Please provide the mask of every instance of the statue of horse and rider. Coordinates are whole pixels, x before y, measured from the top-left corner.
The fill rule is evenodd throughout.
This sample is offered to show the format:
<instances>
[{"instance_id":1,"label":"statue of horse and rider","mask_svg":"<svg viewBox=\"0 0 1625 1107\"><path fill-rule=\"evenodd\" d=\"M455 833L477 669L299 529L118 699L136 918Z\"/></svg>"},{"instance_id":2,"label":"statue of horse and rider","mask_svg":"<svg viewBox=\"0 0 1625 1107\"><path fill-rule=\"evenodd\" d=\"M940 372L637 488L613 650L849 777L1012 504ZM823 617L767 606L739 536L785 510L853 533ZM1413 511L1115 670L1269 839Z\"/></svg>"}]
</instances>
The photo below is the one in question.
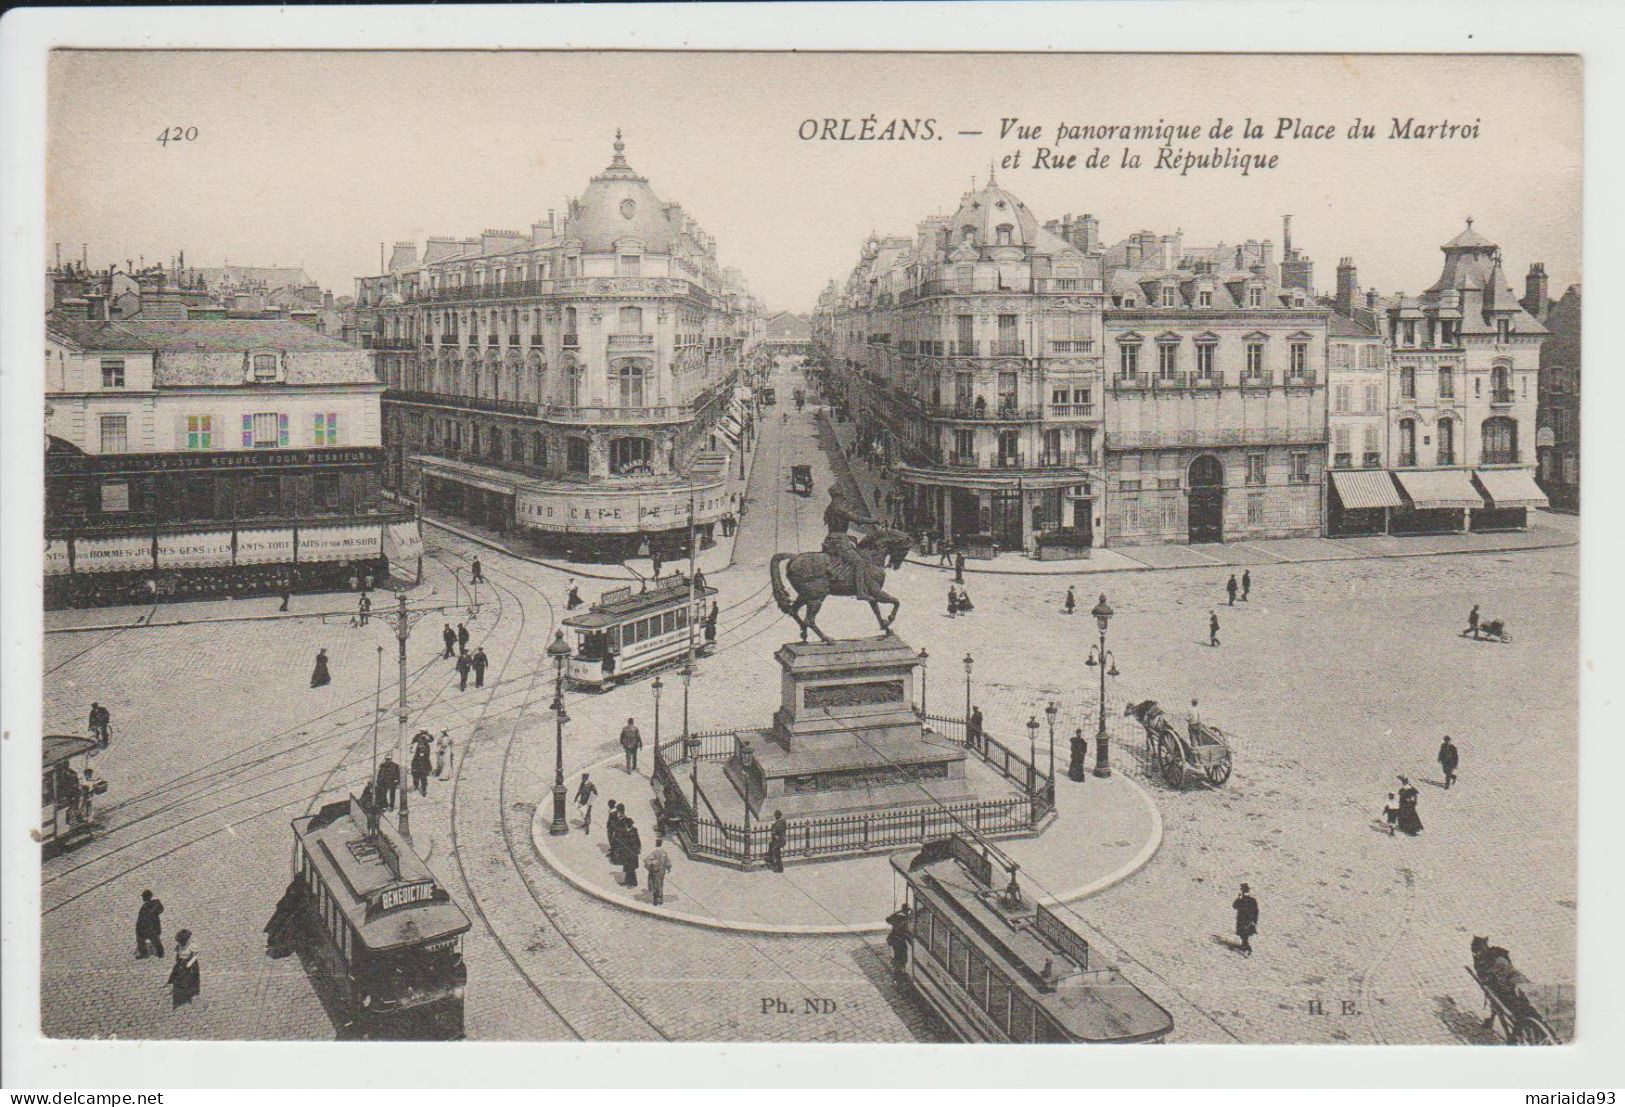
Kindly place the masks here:
<instances>
[{"instance_id":1,"label":"statue of horse and rider","mask_svg":"<svg viewBox=\"0 0 1625 1107\"><path fill-rule=\"evenodd\" d=\"M815 623L824 600L831 595L855 597L869 603L882 632L888 632L900 609L900 601L883 590L887 566L898 567L911 544L908 535L880 524L834 489L823 517L828 533L820 551L795 554L775 553L769 565L774 596L779 609L795 619L801 630L801 641L807 641L809 629L825 643L832 641ZM860 540L855 540L848 530L853 522L874 527ZM890 613L882 616L881 604L890 604Z\"/></svg>"}]
</instances>

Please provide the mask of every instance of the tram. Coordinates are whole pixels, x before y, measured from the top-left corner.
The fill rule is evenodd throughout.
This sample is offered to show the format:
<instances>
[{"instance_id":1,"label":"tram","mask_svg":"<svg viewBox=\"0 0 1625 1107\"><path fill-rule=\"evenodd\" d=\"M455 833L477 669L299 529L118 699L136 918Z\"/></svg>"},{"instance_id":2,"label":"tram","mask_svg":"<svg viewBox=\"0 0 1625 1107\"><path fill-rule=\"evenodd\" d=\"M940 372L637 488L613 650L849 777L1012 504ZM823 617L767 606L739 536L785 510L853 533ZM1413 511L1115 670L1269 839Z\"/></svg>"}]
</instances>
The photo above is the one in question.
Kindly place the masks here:
<instances>
[{"instance_id":1,"label":"tram","mask_svg":"<svg viewBox=\"0 0 1625 1107\"><path fill-rule=\"evenodd\" d=\"M310 948L328 987L327 997L360 1036L392 1040L443 1040L463 1037L466 968L462 954L463 935L470 929L470 921L394 827L373 817L373 827L361 803L353 797L324 805L316 814L294 819L293 881L288 899L303 915Z\"/></svg>"},{"instance_id":2,"label":"tram","mask_svg":"<svg viewBox=\"0 0 1625 1107\"><path fill-rule=\"evenodd\" d=\"M657 669L672 665L685 657L690 643L690 626L697 655L711 652L715 644L704 642L703 628L710 600L718 591L709 585L693 587L693 608L689 608L690 584L687 575L678 572L656 580L642 591L634 592L629 585L606 592L586 612L569 617L562 622L573 639L567 674L571 687L599 691Z\"/></svg>"},{"instance_id":3,"label":"tram","mask_svg":"<svg viewBox=\"0 0 1625 1107\"><path fill-rule=\"evenodd\" d=\"M994 886L991 849L959 834L926 843L918 853L893 856L891 864L906 884L909 911L907 975L925 1001L962 1040L1001 1043L1084 1043L1115 1044L1163 1041L1173 1028L1172 1016L1104 960L1085 938L1049 907L1024 903L1013 873L1007 888Z\"/></svg>"},{"instance_id":4,"label":"tram","mask_svg":"<svg viewBox=\"0 0 1625 1107\"><path fill-rule=\"evenodd\" d=\"M95 779L89 764L91 757L102 749L95 739L73 735L44 735L42 742L42 810L39 840L47 850L61 849L89 837L94 827L92 808L94 797L105 794L109 788L105 780ZM75 759L82 759L83 773L74 765Z\"/></svg>"}]
</instances>

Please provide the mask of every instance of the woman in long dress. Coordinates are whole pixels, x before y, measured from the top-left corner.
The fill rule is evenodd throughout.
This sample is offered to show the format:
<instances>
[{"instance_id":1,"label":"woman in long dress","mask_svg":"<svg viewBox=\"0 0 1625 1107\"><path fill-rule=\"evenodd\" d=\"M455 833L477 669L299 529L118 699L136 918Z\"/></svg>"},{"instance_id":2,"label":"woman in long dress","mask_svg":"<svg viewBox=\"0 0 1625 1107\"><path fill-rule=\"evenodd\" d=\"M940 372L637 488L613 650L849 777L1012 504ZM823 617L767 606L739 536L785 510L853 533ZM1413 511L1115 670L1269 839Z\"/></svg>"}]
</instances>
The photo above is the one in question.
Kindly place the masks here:
<instances>
[{"instance_id":1,"label":"woman in long dress","mask_svg":"<svg viewBox=\"0 0 1625 1107\"><path fill-rule=\"evenodd\" d=\"M201 993L201 976L197 949L191 943L191 930L183 929L176 934L177 945L175 961L166 983L172 989L172 1006L177 1008L188 1003Z\"/></svg>"},{"instance_id":2,"label":"woman in long dress","mask_svg":"<svg viewBox=\"0 0 1625 1107\"><path fill-rule=\"evenodd\" d=\"M1398 802L1398 811L1396 821L1397 829L1409 835L1414 836L1423 830L1423 825L1419 817L1417 806L1420 792L1404 777L1399 777L1401 786L1397 794Z\"/></svg>"},{"instance_id":3,"label":"woman in long dress","mask_svg":"<svg viewBox=\"0 0 1625 1107\"><path fill-rule=\"evenodd\" d=\"M442 780L449 780L453 762L452 741L447 730L442 730L436 749L436 760L435 775Z\"/></svg>"},{"instance_id":4,"label":"woman in long dress","mask_svg":"<svg viewBox=\"0 0 1625 1107\"><path fill-rule=\"evenodd\" d=\"M325 647L318 652L310 682L310 687L314 688L327 685L331 681Z\"/></svg>"}]
</instances>

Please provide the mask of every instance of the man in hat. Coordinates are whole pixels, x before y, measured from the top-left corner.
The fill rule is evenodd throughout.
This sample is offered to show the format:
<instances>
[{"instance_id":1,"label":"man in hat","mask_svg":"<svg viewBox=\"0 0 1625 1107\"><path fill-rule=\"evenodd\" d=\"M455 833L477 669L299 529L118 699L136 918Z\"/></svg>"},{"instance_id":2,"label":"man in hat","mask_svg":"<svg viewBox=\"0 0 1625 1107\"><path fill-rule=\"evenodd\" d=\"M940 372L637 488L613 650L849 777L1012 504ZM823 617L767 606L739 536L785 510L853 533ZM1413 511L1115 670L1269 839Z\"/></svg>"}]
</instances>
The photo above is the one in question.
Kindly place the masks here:
<instances>
[{"instance_id":1,"label":"man in hat","mask_svg":"<svg viewBox=\"0 0 1625 1107\"><path fill-rule=\"evenodd\" d=\"M164 908L162 902L155 897L152 891L144 890L141 895L142 903L139 909L136 922L137 958L142 960L148 956L148 945L152 945L152 953L159 957L163 957L165 953L161 938L161 918Z\"/></svg>"},{"instance_id":2,"label":"man in hat","mask_svg":"<svg viewBox=\"0 0 1625 1107\"><path fill-rule=\"evenodd\" d=\"M1456 770L1459 764L1459 750L1452 742L1450 737L1445 735L1436 757L1444 775L1444 786L1447 790L1456 780Z\"/></svg>"},{"instance_id":3,"label":"man in hat","mask_svg":"<svg viewBox=\"0 0 1625 1107\"><path fill-rule=\"evenodd\" d=\"M663 895L664 879L673 866L667 853L663 848L663 841L658 826L656 830L657 836L655 846L646 859L645 864L653 904L658 906L663 904Z\"/></svg>"},{"instance_id":4,"label":"man in hat","mask_svg":"<svg viewBox=\"0 0 1625 1107\"><path fill-rule=\"evenodd\" d=\"M619 739L624 755L625 771L630 774L638 770L638 752L641 748L642 744L641 734L632 717L628 717L626 724L621 730Z\"/></svg>"},{"instance_id":5,"label":"man in hat","mask_svg":"<svg viewBox=\"0 0 1625 1107\"><path fill-rule=\"evenodd\" d=\"M442 635L444 647L442 659L451 659L456 656L457 638L449 623L445 623Z\"/></svg>"},{"instance_id":6,"label":"man in hat","mask_svg":"<svg viewBox=\"0 0 1625 1107\"><path fill-rule=\"evenodd\" d=\"M396 798L401 779L400 769L391 754L386 753L378 768L376 776L375 797L380 808L393 811L396 806Z\"/></svg>"},{"instance_id":7,"label":"man in hat","mask_svg":"<svg viewBox=\"0 0 1625 1107\"><path fill-rule=\"evenodd\" d=\"M904 903L899 909L885 919L891 928L886 940L892 952L894 974L900 978L906 975L908 960L908 949L911 932L912 913L908 904Z\"/></svg>"},{"instance_id":8,"label":"man in hat","mask_svg":"<svg viewBox=\"0 0 1625 1107\"><path fill-rule=\"evenodd\" d=\"M1235 913L1235 931L1241 942L1239 951L1249 957L1253 951L1249 939L1256 933L1259 916L1259 906L1257 901L1250 893L1250 886L1243 882L1240 886L1240 895L1232 902Z\"/></svg>"},{"instance_id":9,"label":"man in hat","mask_svg":"<svg viewBox=\"0 0 1625 1107\"><path fill-rule=\"evenodd\" d=\"M482 646L476 648L470 660L471 666L475 675L476 688L483 687L485 673L488 666L489 660Z\"/></svg>"},{"instance_id":10,"label":"man in hat","mask_svg":"<svg viewBox=\"0 0 1625 1107\"><path fill-rule=\"evenodd\" d=\"M781 811L775 809L770 831L770 839L766 860L775 872L784 872L782 853L787 841L787 823Z\"/></svg>"},{"instance_id":11,"label":"man in hat","mask_svg":"<svg viewBox=\"0 0 1625 1107\"><path fill-rule=\"evenodd\" d=\"M1220 625L1215 611L1210 611L1210 621L1209 625L1210 639L1210 647L1218 647L1221 645L1218 635Z\"/></svg>"}]
</instances>

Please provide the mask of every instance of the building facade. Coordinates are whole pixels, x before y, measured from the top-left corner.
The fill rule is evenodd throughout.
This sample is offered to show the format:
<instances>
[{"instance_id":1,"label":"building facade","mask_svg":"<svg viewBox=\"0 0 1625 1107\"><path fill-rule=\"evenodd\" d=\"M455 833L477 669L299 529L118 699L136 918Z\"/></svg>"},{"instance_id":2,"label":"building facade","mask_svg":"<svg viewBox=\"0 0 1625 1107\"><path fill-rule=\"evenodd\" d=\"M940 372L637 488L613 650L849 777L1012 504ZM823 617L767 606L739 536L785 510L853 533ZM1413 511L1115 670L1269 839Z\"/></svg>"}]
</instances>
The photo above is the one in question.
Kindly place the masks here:
<instances>
[{"instance_id":1,"label":"building facade","mask_svg":"<svg viewBox=\"0 0 1625 1107\"><path fill-rule=\"evenodd\" d=\"M1525 525L1527 508L1547 502L1533 481L1538 365L1546 328L1525 310L1506 282L1499 247L1474 230L1470 218L1464 231L1440 248L1445 257L1440 279L1419 296L1403 296L1385 311L1394 385L1390 407L1390 459L1406 503L1392 512L1392 526L1397 533L1514 527Z\"/></svg>"},{"instance_id":2,"label":"building facade","mask_svg":"<svg viewBox=\"0 0 1625 1107\"><path fill-rule=\"evenodd\" d=\"M379 506L380 393L370 354L284 320L99 320L54 318L48 321L46 351L47 602L92 604L345 585L351 576L382 576L390 556L415 563L418 543L414 518Z\"/></svg>"},{"instance_id":3,"label":"building facade","mask_svg":"<svg viewBox=\"0 0 1625 1107\"><path fill-rule=\"evenodd\" d=\"M1536 304L1542 309L1537 316L1550 333L1541 347L1537 407L1537 479L1555 507L1578 512L1580 503L1581 285L1571 285L1557 302L1547 301L1545 267L1537 265L1531 269L1524 305L1533 315Z\"/></svg>"},{"instance_id":4,"label":"building facade","mask_svg":"<svg viewBox=\"0 0 1625 1107\"><path fill-rule=\"evenodd\" d=\"M1105 314L1105 341L1110 361L1106 415L1107 543L1211 542L1321 534L1326 461L1326 355L1329 312L1301 288L1281 285L1269 241L1186 250L1179 234L1159 236L1142 230L1114 246L1105 255L1111 298Z\"/></svg>"},{"instance_id":5,"label":"building facade","mask_svg":"<svg viewBox=\"0 0 1625 1107\"><path fill-rule=\"evenodd\" d=\"M1330 458L1326 494L1327 534L1335 536L1384 533L1389 529L1389 510L1403 504L1388 475L1389 390L1389 359L1383 324L1373 297L1363 297L1358 287L1356 266L1345 256L1338 265L1336 294L1329 303L1327 345L1328 447Z\"/></svg>"},{"instance_id":6,"label":"building facade","mask_svg":"<svg viewBox=\"0 0 1625 1107\"><path fill-rule=\"evenodd\" d=\"M738 429L727 417L746 344L756 332L756 306L739 278L720 269L714 241L676 204L662 201L628 163L618 134L611 163L559 217L552 212L527 233L491 230L471 239L430 238L421 258L412 243L397 244L384 274L357 279L356 326L364 344L376 350L388 389L384 398L385 485L432 510L523 537L537 551L581 560L612 561L633 556L647 544L673 552L687 544L690 510L702 542L726 509L723 475Z\"/></svg>"},{"instance_id":7,"label":"building facade","mask_svg":"<svg viewBox=\"0 0 1625 1107\"><path fill-rule=\"evenodd\" d=\"M815 340L836 373L832 382L858 421L860 437L887 460L902 489L902 523L940 531L967 549L1030 549L1050 544L1087 550L1099 537L1101 341L1104 292L1100 258L1087 252L1091 219L1041 224L1024 203L990 178L986 187L963 194L952 217L924 219L913 237L871 237L842 289L827 290L816 313Z\"/></svg>"}]
</instances>

